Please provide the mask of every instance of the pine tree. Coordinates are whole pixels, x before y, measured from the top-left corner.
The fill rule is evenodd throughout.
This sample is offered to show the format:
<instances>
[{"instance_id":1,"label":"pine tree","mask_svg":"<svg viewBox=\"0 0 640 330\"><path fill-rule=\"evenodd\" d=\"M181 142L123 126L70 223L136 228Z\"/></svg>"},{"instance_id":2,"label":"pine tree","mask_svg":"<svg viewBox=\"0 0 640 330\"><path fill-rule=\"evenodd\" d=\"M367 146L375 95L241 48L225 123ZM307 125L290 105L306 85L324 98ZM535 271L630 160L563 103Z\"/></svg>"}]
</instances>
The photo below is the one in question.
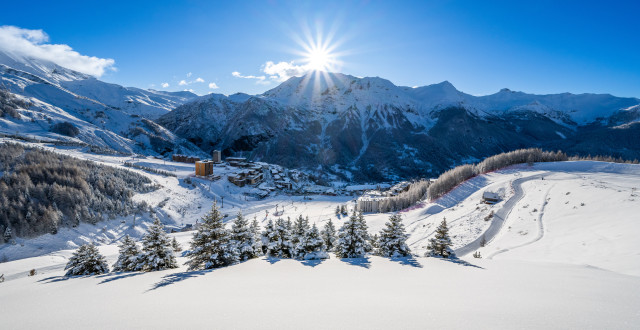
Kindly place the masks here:
<instances>
[{"instance_id":1,"label":"pine tree","mask_svg":"<svg viewBox=\"0 0 640 330\"><path fill-rule=\"evenodd\" d=\"M430 256L442 257L446 258L455 257L455 253L451 248L452 243L448 233L448 229L446 221L446 217L436 230L435 236L428 241L430 242L427 248L428 250L427 254Z\"/></svg>"},{"instance_id":2,"label":"pine tree","mask_svg":"<svg viewBox=\"0 0 640 330\"><path fill-rule=\"evenodd\" d=\"M371 250L371 248L366 230L366 223L354 212L352 216L347 220L339 230L338 239L336 250L336 255L341 258L361 258L365 256L367 252Z\"/></svg>"},{"instance_id":3,"label":"pine tree","mask_svg":"<svg viewBox=\"0 0 640 330\"><path fill-rule=\"evenodd\" d=\"M296 220L293 225L291 236L291 241L293 249L292 253L292 257L299 259L303 259L306 253L304 249L305 243L306 235L310 228L308 218L305 219L301 214Z\"/></svg>"},{"instance_id":4,"label":"pine tree","mask_svg":"<svg viewBox=\"0 0 640 330\"><path fill-rule=\"evenodd\" d=\"M231 235L222 221L222 216L215 201L214 202L211 211L200 220L201 225L193 236L191 243L191 250L185 254L190 260L186 263L190 270L203 268L208 269L223 267L235 263L238 259L238 253L231 241Z\"/></svg>"},{"instance_id":5,"label":"pine tree","mask_svg":"<svg viewBox=\"0 0 640 330\"><path fill-rule=\"evenodd\" d=\"M381 231L378 244L379 246L378 250L380 255L384 257L402 257L409 256L411 253L406 241L408 237L405 231L400 214L396 214L391 216L386 224L386 227Z\"/></svg>"},{"instance_id":6,"label":"pine tree","mask_svg":"<svg viewBox=\"0 0 640 330\"><path fill-rule=\"evenodd\" d=\"M175 237L174 236L171 242L172 250L173 248L174 252L180 252L182 251L182 247L181 246Z\"/></svg>"},{"instance_id":7,"label":"pine tree","mask_svg":"<svg viewBox=\"0 0 640 330\"><path fill-rule=\"evenodd\" d=\"M3 236L5 241L8 242L10 241L13 235L12 236L12 232L11 228L7 227L5 231Z\"/></svg>"},{"instance_id":8,"label":"pine tree","mask_svg":"<svg viewBox=\"0 0 640 330\"><path fill-rule=\"evenodd\" d=\"M325 244L315 223L313 225L305 234L304 241L303 239L297 249L298 253L302 257L299 259L310 260L321 259L325 259L330 258L326 251Z\"/></svg>"},{"instance_id":9,"label":"pine tree","mask_svg":"<svg viewBox=\"0 0 640 330\"><path fill-rule=\"evenodd\" d=\"M232 226L231 231L231 242L238 254L239 261L245 261L256 257L255 250L254 234L251 229L247 220L243 216L239 211L237 217Z\"/></svg>"},{"instance_id":10,"label":"pine tree","mask_svg":"<svg viewBox=\"0 0 640 330\"><path fill-rule=\"evenodd\" d=\"M109 270L105 258L99 252L97 248L93 243L81 245L70 258L64 270L68 270L65 276L88 275L100 274L107 273Z\"/></svg>"},{"instance_id":11,"label":"pine tree","mask_svg":"<svg viewBox=\"0 0 640 330\"><path fill-rule=\"evenodd\" d=\"M113 266L113 271L120 272L124 272L140 270L137 268L138 264L138 259L140 255L140 251L135 241L128 235L126 235L119 246L119 255L117 260Z\"/></svg>"},{"instance_id":12,"label":"pine tree","mask_svg":"<svg viewBox=\"0 0 640 330\"><path fill-rule=\"evenodd\" d=\"M321 234L327 251L333 251L335 248L337 238L336 235L336 230L334 225L330 218L329 220L325 225L323 229Z\"/></svg>"},{"instance_id":13,"label":"pine tree","mask_svg":"<svg viewBox=\"0 0 640 330\"><path fill-rule=\"evenodd\" d=\"M147 234L144 235L142 239L142 253L137 266L141 271L155 271L174 268L177 268L177 264L173 249L172 249L170 240L164 229L163 225L157 217L149 228Z\"/></svg>"},{"instance_id":14,"label":"pine tree","mask_svg":"<svg viewBox=\"0 0 640 330\"><path fill-rule=\"evenodd\" d=\"M254 255L257 257L263 255L263 248L262 237L260 229L260 226L255 216L250 226L250 230L253 236L254 242L253 248L254 252Z\"/></svg>"},{"instance_id":15,"label":"pine tree","mask_svg":"<svg viewBox=\"0 0 640 330\"><path fill-rule=\"evenodd\" d=\"M364 249L365 247L365 252L371 252L373 251L373 247L371 243L373 241L368 231L368 226L364 218L363 212L359 212L356 214L358 214L357 218L359 223L360 229L365 240ZM354 211L354 215L356 213L355 209Z\"/></svg>"},{"instance_id":16,"label":"pine tree","mask_svg":"<svg viewBox=\"0 0 640 330\"><path fill-rule=\"evenodd\" d=\"M269 222L265 230L265 234L267 247L267 255L271 257L286 258L291 258L293 249L291 241L291 235L290 231L291 223L290 221L285 222L281 217L275 223Z\"/></svg>"},{"instance_id":17,"label":"pine tree","mask_svg":"<svg viewBox=\"0 0 640 330\"><path fill-rule=\"evenodd\" d=\"M340 206L338 206L340 205L336 206L335 214L336 216L340 216L341 212Z\"/></svg>"}]
</instances>

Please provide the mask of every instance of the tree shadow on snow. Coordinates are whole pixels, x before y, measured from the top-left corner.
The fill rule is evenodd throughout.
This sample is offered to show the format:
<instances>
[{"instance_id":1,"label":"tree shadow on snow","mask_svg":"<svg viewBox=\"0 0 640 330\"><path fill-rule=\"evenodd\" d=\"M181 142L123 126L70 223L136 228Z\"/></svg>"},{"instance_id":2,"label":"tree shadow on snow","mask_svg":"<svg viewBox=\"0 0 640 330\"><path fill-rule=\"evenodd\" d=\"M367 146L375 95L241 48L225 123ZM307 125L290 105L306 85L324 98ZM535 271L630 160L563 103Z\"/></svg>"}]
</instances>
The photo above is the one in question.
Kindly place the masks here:
<instances>
[{"instance_id":1,"label":"tree shadow on snow","mask_svg":"<svg viewBox=\"0 0 640 330\"><path fill-rule=\"evenodd\" d=\"M440 260L441 260L464 266L482 269L484 269L484 268L470 263L470 262L461 259L455 258L457 257L449 258L440 258L434 257L436 258Z\"/></svg>"},{"instance_id":2,"label":"tree shadow on snow","mask_svg":"<svg viewBox=\"0 0 640 330\"><path fill-rule=\"evenodd\" d=\"M271 264L273 265L281 260L281 258L266 256L262 259L265 260Z\"/></svg>"},{"instance_id":3,"label":"tree shadow on snow","mask_svg":"<svg viewBox=\"0 0 640 330\"><path fill-rule=\"evenodd\" d=\"M300 260L301 264L305 266L314 267L318 266L319 265L327 259L314 259L312 260Z\"/></svg>"},{"instance_id":4,"label":"tree shadow on snow","mask_svg":"<svg viewBox=\"0 0 640 330\"><path fill-rule=\"evenodd\" d=\"M200 276L213 272L216 269L204 269L206 270L188 271L170 274L163 276L160 282L154 284L151 288L147 290L147 292L179 282L192 278Z\"/></svg>"},{"instance_id":5,"label":"tree shadow on snow","mask_svg":"<svg viewBox=\"0 0 640 330\"><path fill-rule=\"evenodd\" d=\"M99 275L98 278L105 278L98 284L103 284L122 279L136 276L144 274L145 273L139 272L118 272L118 273Z\"/></svg>"},{"instance_id":6,"label":"tree shadow on snow","mask_svg":"<svg viewBox=\"0 0 640 330\"><path fill-rule=\"evenodd\" d=\"M47 283L45 284L60 282L72 279L90 277L89 275L80 275L76 276L53 276L45 278L42 279L37 281L38 282Z\"/></svg>"},{"instance_id":7,"label":"tree shadow on snow","mask_svg":"<svg viewBox=\"0 0 640 330\"><path fill-rule=\"evenodd\" d=\"M390 260L398 263L402 265L410 266L418 268L422 268L423 267L413 256L410 256L406 257L391 257Z\"/></svg>"},{"instance_id":8,"label":"tree shadow on snow","mask_svg":"<svg viewBox=\"0 0 640 330\"><path fill-rule=\"evenodd\" d=\"M351 265L356 266L362 267L368 269L371 267L371 263L368 257L365 257L361 258L341 258L340 260Z\"/></svg>"}]
</instances>

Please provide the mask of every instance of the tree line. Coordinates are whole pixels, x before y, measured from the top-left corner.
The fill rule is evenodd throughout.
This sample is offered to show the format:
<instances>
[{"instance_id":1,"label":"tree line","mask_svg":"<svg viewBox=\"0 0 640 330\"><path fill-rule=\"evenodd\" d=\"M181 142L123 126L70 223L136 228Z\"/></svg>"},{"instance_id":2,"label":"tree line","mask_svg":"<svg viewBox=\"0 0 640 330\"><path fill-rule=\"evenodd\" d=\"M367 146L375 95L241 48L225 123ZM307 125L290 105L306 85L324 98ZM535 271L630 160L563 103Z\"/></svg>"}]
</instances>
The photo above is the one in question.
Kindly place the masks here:
<instances>
[{"instance_id":1,"label":"tree line","mask_svg":"<svg viewBox=\"0 0 640 330\"><path fill-rule=\"evenodd\" d=\"M9 242L16 237L32 237L48 233L56 234L60 227L74 227L84 222L94 224L109 217L124 216L148 211L149 207L144 202L136 203L132 198L135 193L152 191L158 188L147 177L127 170L110 167L36 148L26 147L20 144L2 143L0 149L0 233L10 233L0 236L0 243Z\"/></svg>"},{"instance_id":2,"label":"tree line","mask_svg":"<svg viewBox=\"0 0 640 330\"><path fill-rule=\"evenodd\" d=\"M496 155L489 157L477 164L467 164L458 166L441 174L429 187L427 194L429 200L432 201L444 195L461 183L475 176L493 171L513 165L527 163L532 165L536 162L546 162L565 161L569 159L566 154L560 151L555 152L551 151L543 151L537 148L521 149Z\"/></svg>"},{"instance_id":3,"label":"tree line","mask_svg":"<svg viewBox=\"0 0 640 330\"><path fill-rule=\"evenodd\" d=\"M240 212L230 228L226 228L220 210L214 201L211 211L201 219L200 224L192 237L189 250L183 254L189 259L185 264L189 270L210 269L224 267L262 256L277 258L291 258L301 260L315 260L329 258L329 252L333 252L338 258L362 258L371 253L385 257L406 257L411 255L411 251L406 242L408 236L399 214L392 215L380 233L372 236L367 232L367 225L362 213L353 213L340 229L336 230L331 220L320 230L306 218L300 216L293 221L280 218L275 221L270 220L262 231L255 217L250 223ZM176 239L170 240L157 217L141 241L142 249L139 248L137 242L128 236L124 237L119 246L119 254L112 270L119 272L164 270L178 267L175 255L181 248ZM104 258L93 244L86 244L76 250L65 268L67 276L99 274L106 273L110 270ZM436 231L436 235L430 240L428 256L450 258L455 256L452 250L445 219Z\"/></svg>"}]
</instances>

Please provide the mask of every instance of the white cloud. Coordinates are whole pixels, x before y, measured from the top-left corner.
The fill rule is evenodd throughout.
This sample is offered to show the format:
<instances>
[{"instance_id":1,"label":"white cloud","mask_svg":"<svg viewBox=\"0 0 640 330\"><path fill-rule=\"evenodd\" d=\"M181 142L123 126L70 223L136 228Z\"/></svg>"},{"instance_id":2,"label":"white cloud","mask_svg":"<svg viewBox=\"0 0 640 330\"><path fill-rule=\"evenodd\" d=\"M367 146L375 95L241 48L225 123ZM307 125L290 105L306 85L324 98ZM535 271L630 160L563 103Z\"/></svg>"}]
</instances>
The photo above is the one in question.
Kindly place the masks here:
<instances>
[{"instance_id":1,"label":"white cloud","mask_svg":"<svg viewBox=\"0 0 640 330\"><path fill-rule=\"evenodd\" d=\"M73 50L70 46L63 44L48 44L49 36L42 30L35 30L25 29L13 26L0 26L0 50L23 56L51 61L63 67L98 77L102 76L107 70L115 70L113 59L107 59L83 55Z\"/></svg>"},{"instance_id":2,"label":"white cloud","mask_svg":"<svg viewBox=\"0 0 640 330\"><path fill-rule=\"evenodd\" d=\"M218 86L217 85L217 84L213 82L212 82L208 84L208 87L211 89L217 89L220 87Z\"/></svg>"},{"instance_id":3,"label":"white cloud","mask_svg":"<svg viewBox=\"0 0 640 330\"><path fill-rule=\"evenodd\" d=\"M184 86L190 84L184 80L182 80L178 83L180 86Z\"/></svg>"},{"instance_id":4,"label":"white cloud","mask_svg":"<svg viewBox=\"0 0 640 330\"><path fill-rule=\"evenodd\" d=\"M293 61L287 62L282 61L277 63L271 61L267 61L264 66L262 71L268 75L269 75L269 78L278 81L284 81L294 76L301 76L308 72L309 68L304 65L296 65Z\"/></svg>"},{"instance_id":5,"label":"white cloud","mask_svg":"<svg viewBox=\"0 0 640 330\"><path fill-rule=\"evenodd\" d=\"M195 93L193 89L184 89L184 91L188 91L192 93Z\"/></svg>"},{"instance_id":6,"label":"white cloud","mask_svg":"<svg viewBox=\"0 0 640 330\"><path fill-rule=\"evenodd\" d=\"M198 77L194 82L199 83L203 83L205 82L202 78Z\"/></svg>"},{"instance_id":7,"label":"white cloud","mask_svg":"<svg viewBox=\"0 0 640 330\"><path fill-rule=\"evenodd\" d=\"M192 73L193 72L189 72L189 74L188 72L186 76L188 77L191 77Z\"/></svg>"},{"instance_id":8,"label":"white cloud","mask_svg":"<svg viewBox=\"0 0 640 330\"><path fill-rule=\"evenodd\" d=\"M234 71L233 73L232 71L232 76L239 78L248 79L254 79L259 81L263 81L267 78L264 75L260 76L248 75L246 76L241 74L240 72Z\"/></svg>"},{"instance_id":9,"label":"white cloud","mask_svg":"<svg viewBox=\"0 0 640 330\"><path fill-rule=\"evenodd\" d=\"M169 83L165 82L161 84L162 88L168 88L169 87Z\"/></svg>"}]
</instances>

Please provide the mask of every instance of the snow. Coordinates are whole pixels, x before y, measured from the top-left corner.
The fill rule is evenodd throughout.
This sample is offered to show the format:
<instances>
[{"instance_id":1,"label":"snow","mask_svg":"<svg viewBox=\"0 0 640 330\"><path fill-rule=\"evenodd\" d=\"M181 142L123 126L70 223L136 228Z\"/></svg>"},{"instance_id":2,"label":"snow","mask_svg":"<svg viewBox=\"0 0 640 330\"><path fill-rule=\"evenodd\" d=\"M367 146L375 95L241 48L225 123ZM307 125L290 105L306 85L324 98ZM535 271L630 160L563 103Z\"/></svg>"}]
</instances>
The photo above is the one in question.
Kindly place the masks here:
<instances>
[{"instance_id":1,"label":"snow","mask_svg":"<svg viewBox=\"0 0 640 330\"><path fill-rule=\"evenodd\" d=\"M407 243L416 257L405 259L378 258L339 260L332 254L329 260L300 261L263 258L216 270L188 272L184 264L186 258L178 256L179 269L148 273L121 273L65 279L63 268L75 247L93 240L111 266L117 258L119 240L127 234L139 239L152 221L148 215L137 218L135 228L131 218L119 218L94 225L85 224L33 239L18 239L16 245L1 245L0 254L12 261L0 263L0 272L7 280L0 284L0 308L6 328L39 327L57 328L178 327L211 326L241 328L352 328L467 328L477 323L489 328L632 328L640 322L640 261L637 240L640 224L635 220L640 212L640 165L585 161L518 165L472 178L435 202L423 202L400 212L409 237ZM351 211L356 197L314 195L303 197L274 192L262 200L245 196L253 187L239 188L224 179L213 181L191 177L194 165L145 157L132 160L141 165L173 172L176 178L134 169L163 187L159 190L134 196L158 208L156 213L169 229L195 223L209 210L213 200L224 201L222 212L228 225L240 209L249 221L255 217L263 227L269 220L304 215L321 229L330 218L338 229L348 217L334 215L336 206L346 204ZM438 224L446 217L454 249L459 249L479 238L496 220L485 220L492 211L497 214L504 210L504 223L486 247L479 249L484 259L474 259L469 253L458 262L421 257ZM80 148L43 146L50 150L120 168L130 157L89 154ZM371 234L380 232L390 213L364 215ZM502 200L494 206L480 203L485 191L498 193ZM171 234L187 250L193 232ZM26 305L41 306L38 317L31 317ZM224 175L234 170L219 165L213 169ZM516 179L523 193L515 195ZM197 297L215 297L204 304ZM37 276L27 276L30 269L36 269ZM189 176L194 184L183 181Z\"/></svg>"}]
</instances>

